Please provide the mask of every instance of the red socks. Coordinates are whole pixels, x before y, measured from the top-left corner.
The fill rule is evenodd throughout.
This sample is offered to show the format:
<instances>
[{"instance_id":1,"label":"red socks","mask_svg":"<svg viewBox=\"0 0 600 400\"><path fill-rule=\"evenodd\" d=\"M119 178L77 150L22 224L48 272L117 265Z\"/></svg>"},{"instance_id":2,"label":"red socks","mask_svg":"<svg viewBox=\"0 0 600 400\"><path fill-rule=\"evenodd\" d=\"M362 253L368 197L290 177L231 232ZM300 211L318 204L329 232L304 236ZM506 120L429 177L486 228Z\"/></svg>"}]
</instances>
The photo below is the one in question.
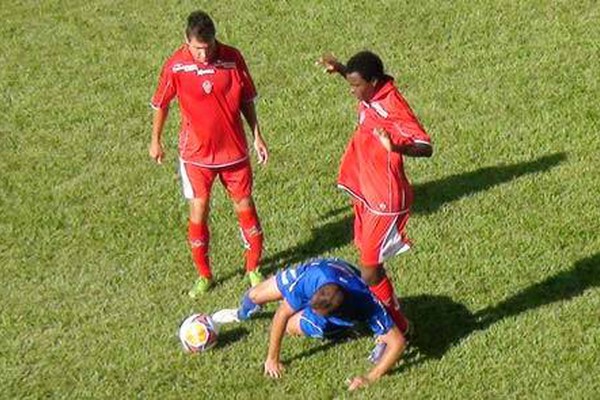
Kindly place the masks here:
<instances>
[{"instance_id":1,"label":"red socks","mask_svg":"<svg viewBox=\"0 0 600 400\"><path fill-rule=\"evenodd\" d=\"M259 220L255 208L253 207L239 212L237 214L242 236L246 250L245 251L245 255L246 261L245 268L247 272L255 270L258 266L261 258L263 247L263 235Z\"/></svg>"},{"instance_id":2,"label":"red socks","mask_svg":"<svg viewBox=\"0 0 600 400\"><path fill-rule=\"evenodd\" d=\"M188 227L188 237L193 259L198 273L202 277L211 279L212 277L208 255L210 236L208 227L206 223L195 223L190 220Z\"/></svg>"},{"instance_id":3,"label":"red socks","mask_svg":"<svg viewBox=\"0 0 600 400\"><path fill-rule=\"evenodd\" d=\"M408 329L408 321L401 311L400 306L394 292L393 286L387 275L377 284L369 287L370 291L381 301L397 326L404 335Z\"/></svg>"}]
</instances>

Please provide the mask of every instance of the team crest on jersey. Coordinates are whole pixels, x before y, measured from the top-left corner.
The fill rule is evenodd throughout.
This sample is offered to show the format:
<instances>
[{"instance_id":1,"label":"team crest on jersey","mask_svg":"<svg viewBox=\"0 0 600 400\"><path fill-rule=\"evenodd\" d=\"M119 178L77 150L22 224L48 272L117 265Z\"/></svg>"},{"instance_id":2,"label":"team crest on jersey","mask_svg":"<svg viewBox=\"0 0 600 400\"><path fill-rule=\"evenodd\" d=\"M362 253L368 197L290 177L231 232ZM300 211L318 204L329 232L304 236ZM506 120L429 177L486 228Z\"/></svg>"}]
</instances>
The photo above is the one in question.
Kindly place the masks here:
<instances>
[{"instance_id":1,"label":"team crest on jersey","mask_svg":"<svg viewBox=\"0 0 600 400\"><path fill-rule=\"evenodd\" d=\"M207 80L203 82L202 87L204 91L206 94L210 94L212 92L213 86L212 82Z\"/></svg>"}]
</instances>

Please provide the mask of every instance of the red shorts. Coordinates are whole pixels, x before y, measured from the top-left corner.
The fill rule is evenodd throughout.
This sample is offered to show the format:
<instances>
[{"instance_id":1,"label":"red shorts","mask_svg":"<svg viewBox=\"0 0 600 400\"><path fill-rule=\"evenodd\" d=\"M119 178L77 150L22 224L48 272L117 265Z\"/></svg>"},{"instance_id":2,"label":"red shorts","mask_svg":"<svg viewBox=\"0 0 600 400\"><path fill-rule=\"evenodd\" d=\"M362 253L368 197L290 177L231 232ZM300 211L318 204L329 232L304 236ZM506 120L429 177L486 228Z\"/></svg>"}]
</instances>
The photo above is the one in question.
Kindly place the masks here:
<instances>
[{"instance_id":1,"label":"red shorts","mask_svg":"<svg viewBox=\"0 0 600 400\"><path fill-rule=\"evenodd\" d=\"M372 212L361 201L354 201L354 212L355 216L354 225L354 242L360 253L360 261L362 266L375 266L381 264L387 259L393 256L409 250L411 244L405 233L405 229L409 216L409 212L399 215L379 215Z\"/></svg>"},{"instance_id":2,"label":"red shorts","mask_svg":"<svg viewBox=\"0 0 600 400\"><path fill-rule=\"evenodd\" d=\"M252 195L252 172L250 164L248 160L231 166L216 168L208 168L189 163L184 162L180 159L180 173L182 181L183 193L186 199L202 198L206 199L210 198L211 189L216 175L218 177L232 199L236 201Z\"/></svg>"}]
</instances>

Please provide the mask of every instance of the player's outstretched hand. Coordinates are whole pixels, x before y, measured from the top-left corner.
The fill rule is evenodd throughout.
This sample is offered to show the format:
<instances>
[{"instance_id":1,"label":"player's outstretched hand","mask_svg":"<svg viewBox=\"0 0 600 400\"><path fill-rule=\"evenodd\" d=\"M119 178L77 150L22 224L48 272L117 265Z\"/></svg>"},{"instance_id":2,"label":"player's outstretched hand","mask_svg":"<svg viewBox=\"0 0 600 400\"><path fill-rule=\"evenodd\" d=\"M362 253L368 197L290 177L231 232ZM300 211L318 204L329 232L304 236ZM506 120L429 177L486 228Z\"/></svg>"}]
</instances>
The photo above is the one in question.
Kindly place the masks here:
<instances>
[{"instance_id":1,"label":"player's outstretched hand","mask_svg":"<svg viewBox=\"0 0 600 400\"><path fill-rule=\"evenodd\" d=\"M152 141L150 146L149 149L149 154L152 159L158 164L162 164L162 161L164 157L164 151L161 143L160 142L156 142Z\"/></svg>"},{"instance_id":2,"label":"player's outstretched hand","mask_svg":"<svg viewBox=\"0 0 600 400\"><path fill-rule=\"evenodd\" d=\"M281 377L284 369L283 364L276 360L267 359L264 364L264 372L265 376L269 376L269 377L277 379Z\"/></svg>"},{"instance_id":3,"label":"player's outstretched hand","mask_svg":"<svg viewBox=\"0 0 600 400\"><path fill-rule=\"evenodd\" d=\"M329 73L334 73L343 71L343 66L333 54L329 53L325 53L316 61L316 65L324 67L324 72Z\"/></svg>"},{"instance_id":4,"label":"player's outstretched hand","mask_svg":"<svg viewBox=\"0 0 600 400\"><path fill-rule=\"evenodd\" d=\"M258 159L258 163L263 165L267 163L269 156L268 148L267 148L266 144L260 135L256 135L254 139L254 143L253 143L255 151L256 151Z\"/></svg>"},{"instance_id":5,"label":"player's outstretched hand","mask_svg":"<svg viewBox=\"0 0 600 400\"><path fill-rule=\"evenodd\" d=\"M349 391L353 391L366 386L370 383L370 381L367 377L363 376L357 376L359 377L355 377L347 382L348 384L348 389Z\"/></svg>"},{"instance_id":6,"label":"player's outstretched hand","mask_svg":"<svg viewBox=\"0 0 600 400\"><path fill-rule=\"evenodd\" d=\"M384 147L388 152L392 151L392 147L393 149L391 138L389 133L383 129L379 128L377 128L373 131L380 141Z\"/></svg>"}]
</instances>

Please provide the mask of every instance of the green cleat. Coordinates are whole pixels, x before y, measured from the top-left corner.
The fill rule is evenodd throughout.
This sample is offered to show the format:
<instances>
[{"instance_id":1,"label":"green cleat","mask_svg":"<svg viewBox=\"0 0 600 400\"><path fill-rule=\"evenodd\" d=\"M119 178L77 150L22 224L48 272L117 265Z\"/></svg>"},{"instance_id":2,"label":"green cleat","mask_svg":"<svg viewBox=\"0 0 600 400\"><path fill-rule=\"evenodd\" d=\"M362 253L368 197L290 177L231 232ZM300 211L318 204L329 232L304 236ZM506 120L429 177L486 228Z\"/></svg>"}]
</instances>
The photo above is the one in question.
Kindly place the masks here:
<instances>
[{"instance_id":1,"label":"green cleat","mask_svg":"<svg viewBox=\"0 0 600 400\"><path fill-rule=\"evenodd\" d=\"M247 276L250 282L252 288L256 286L264 280L264 278L258 268L254 270L247 272Z\"/></svg>"},{"instance_id":2,"label":"green cleat","mask_svg":"<svg viewBox=\"0 0 600 400\"><path fill-rule=\"evenodd\" d=\"M212 279L204 277L199 277L196 281L193 286L188 293L190 298L194 299L204 294L209 290L213 283Z\"/></svg>"}]
</instances>

